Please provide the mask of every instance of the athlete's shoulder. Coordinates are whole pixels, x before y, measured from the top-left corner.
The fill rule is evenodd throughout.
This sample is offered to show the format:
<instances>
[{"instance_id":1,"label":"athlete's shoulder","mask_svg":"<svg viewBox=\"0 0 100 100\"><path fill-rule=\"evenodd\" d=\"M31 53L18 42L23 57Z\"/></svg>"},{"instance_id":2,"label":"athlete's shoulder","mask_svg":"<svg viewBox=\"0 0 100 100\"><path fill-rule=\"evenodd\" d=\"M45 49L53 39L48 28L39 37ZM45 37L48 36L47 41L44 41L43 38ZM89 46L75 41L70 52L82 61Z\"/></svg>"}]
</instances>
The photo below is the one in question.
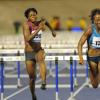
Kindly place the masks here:
<instances>
[{"instance_id":1,"label":"athlete's shoulder","mask_svg":"<svg viewBox=\"0 0 100 100\"><path fill-rule=\"evenodd\" d=\"M90 29L91 31L92 25L90 25L92 24L88 25L88 29Z\"/></svg>"},{"instance_id":2,"label":"athlete's shoulder","mask_svg":"<svg viewBox=\"0 0 100 100\"><path fill-rule=\"evenodd\" d=\"M89 25L87 28L87 32L90 33L92 33L92 25Z\"/></svg>"},{"instance_id":3,"label":"athlete's shoulder","mask_svg":"<svg viewBox=\"0 0 100 100\"><path fill-rule=\"evenodd\" d=\"M24 25L28 25L28 22L26 21L22 24Z\"/></svg>"},{"instance_id":4,"label":"athlete's shoulder","mask_svg":"<svg viewBox=\"0 0 100 100\"><path fill-rule=\"evenodd\" d=\"M25 28L29 28L28 22L26 20L23 24L24 29Z\"/></svg>"}]
</instances>

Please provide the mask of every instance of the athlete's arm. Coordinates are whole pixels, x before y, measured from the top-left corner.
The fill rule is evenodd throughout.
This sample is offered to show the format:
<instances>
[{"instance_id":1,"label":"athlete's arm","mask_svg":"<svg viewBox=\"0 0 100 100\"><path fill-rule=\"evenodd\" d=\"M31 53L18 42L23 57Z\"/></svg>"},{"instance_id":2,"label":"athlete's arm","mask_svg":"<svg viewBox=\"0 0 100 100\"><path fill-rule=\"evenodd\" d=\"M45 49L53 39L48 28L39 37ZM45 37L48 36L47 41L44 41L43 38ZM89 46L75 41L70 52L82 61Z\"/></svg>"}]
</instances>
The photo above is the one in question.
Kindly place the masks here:
<instances>
[{"instance_id":1,"label":"athlete's arm","mask_svg":"<svg viewBox=\"0 0 100 100\"><path fill-rule=\"evenodd\" d=\"M84 44L88 38L90 36L92 31L91 32L91 27L89 27L83 34L78 43L78 49L79 61L80 64L83 64L83 59L82 52L82 48Z\"/></svg>"},{"instance_id":2,"label":"athlete's arm","mask_svg":"<svg viewBox=\"0 0 100 100\"><path fill-rule=\"evenodd\" d=\"M46 27L47 25L48 27L52 33L53 37L56 37L56 34L52 28L48 21L45 22Z\"/></svg>"},{"instance_id":3,"label":"athlete's arm","mask_svg":"<svg viewBox=\"0 0 100 100\"><path fill-rule=\"evenodd\" d=\"M47 20L43 17L42 16L41 21L43 21L48 28L49 28L52 33L53 37L57 36L56 35L56 34Z\"/></svg>"}]
</instances>

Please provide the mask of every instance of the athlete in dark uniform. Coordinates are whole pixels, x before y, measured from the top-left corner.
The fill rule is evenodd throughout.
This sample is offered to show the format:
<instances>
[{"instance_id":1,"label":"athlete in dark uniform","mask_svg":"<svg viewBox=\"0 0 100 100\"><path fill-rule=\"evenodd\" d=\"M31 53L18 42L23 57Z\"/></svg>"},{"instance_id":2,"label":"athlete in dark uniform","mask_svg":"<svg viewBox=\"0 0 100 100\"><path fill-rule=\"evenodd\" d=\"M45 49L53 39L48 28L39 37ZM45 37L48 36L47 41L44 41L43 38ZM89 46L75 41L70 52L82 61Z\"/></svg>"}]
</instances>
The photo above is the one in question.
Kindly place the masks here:
<instances>
[{"instance_id":1,"label":"athlete in dark uniform","mask_svg":"<svg viewBox=\"0 0 100 100\"><path fill-rule=\"evenodd\" d=\"M48 27L51 31L53 36L55 37L56 35L54 31L52 29L48 22L43 18L39 21L37 21L37 10L34 8L28 8L25 12L25 14L24 12L26 19L27 17L27 21L24 23L23 28L23 32L25 44L25 48L26 64L26 68L29 75L30 81L30 88L32 95L32 100L37 100L36 97L35 91L35 87L36 71L36 61L39 65L40 70L40 74L42 81L41 89L46 89L46 67L44 59L45 57L45 53L42 47L41 46L41 33L42 35L44 28L45 30L45 26L49 26Z\"/></svg>"}]
</instances>

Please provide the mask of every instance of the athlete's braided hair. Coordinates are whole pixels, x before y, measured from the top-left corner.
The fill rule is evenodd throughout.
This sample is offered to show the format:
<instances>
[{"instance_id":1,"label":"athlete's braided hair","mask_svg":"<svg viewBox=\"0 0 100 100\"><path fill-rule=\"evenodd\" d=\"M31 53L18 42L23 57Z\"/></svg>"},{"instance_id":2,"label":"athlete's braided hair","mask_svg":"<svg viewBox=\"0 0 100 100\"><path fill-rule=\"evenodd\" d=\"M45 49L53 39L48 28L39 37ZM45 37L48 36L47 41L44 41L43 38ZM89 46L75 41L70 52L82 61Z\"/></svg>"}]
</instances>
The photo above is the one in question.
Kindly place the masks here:
<instances>
[{"instance_id":1,"label":"athlete's braided hair","mask_svg":"<svg viewBox=\"0 0 100 100\"><path fill-rule=\"evenodd\" d=\"M91 12L90 17L92 23L94 23L94 17L96 14L100 14L100 9L99 8L95 8L97 9L93 9Z\"/></svg>"}]
</instances>

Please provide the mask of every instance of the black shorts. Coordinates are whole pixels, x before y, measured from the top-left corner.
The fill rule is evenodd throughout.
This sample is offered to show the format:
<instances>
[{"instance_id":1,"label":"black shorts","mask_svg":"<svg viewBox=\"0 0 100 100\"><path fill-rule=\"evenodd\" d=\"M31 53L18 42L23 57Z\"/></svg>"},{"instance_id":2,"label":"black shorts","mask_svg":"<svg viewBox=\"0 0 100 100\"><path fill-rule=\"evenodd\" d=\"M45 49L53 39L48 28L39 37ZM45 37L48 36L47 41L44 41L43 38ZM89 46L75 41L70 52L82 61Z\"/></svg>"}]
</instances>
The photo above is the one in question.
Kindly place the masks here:
<instances>
[{"instance_id":1,"label":"black shorts","mask_svg":"<svg viewBox=\"0 0 100 100\"><path fill-rule=\"evenodd\" d=\"M37 54L33 51L34 52L25 52L25 60L27 61L30 60L28 61L32 60L30 61L35 61L36 63L35 54Z\"/></svg>"},{"instance_id":2,"label":"black shorts","mask_svg":"<svg viewBox=\"0 0 100 100\"><path fill-rule=\"evenodd\" d=\"M92 61L96 63L98 63L100 60L100 56L96 56L94 57L88 57L87 59L88 61Z\"/></svg>"},{"instance_id":3,"label":"black shorts","mask_svg":"<svg viewBox=\"0 0 100 100\"><path fill-rule=\"evenodd\" d=\"M41 48L37 51L25 51L25 60L28 61L29 60L37 62L36 61L36 55L40 50L44 50Z\"/></svg>"}]
</instances>

